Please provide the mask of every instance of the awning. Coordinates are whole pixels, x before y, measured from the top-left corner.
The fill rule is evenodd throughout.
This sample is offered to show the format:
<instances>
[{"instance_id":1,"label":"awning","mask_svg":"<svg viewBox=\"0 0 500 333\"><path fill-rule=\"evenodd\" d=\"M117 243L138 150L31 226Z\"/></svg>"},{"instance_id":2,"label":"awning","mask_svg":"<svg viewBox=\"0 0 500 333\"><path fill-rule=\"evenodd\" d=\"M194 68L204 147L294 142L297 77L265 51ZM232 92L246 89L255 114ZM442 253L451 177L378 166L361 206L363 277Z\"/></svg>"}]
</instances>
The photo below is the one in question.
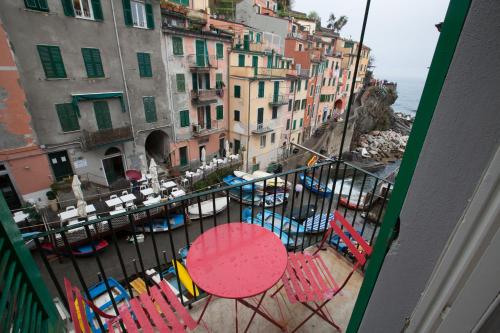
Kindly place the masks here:
<instances>
[{"instance_id":1,"label":"awning","mask_svg":"<svg viewBox=\"0 0 500 333\"><path fill-rule=\"evenodd\" d=\"M126 109L123 97L123 92L108 92L104 93L96 93L76 94L72 94L72 103L77 113L78 117L80 117L80 114L78 106L78 102L81 101L86 101L106 99L114 98L118 98L120 101L122 112L126 113Z\"/></svg>"}]
</instances>

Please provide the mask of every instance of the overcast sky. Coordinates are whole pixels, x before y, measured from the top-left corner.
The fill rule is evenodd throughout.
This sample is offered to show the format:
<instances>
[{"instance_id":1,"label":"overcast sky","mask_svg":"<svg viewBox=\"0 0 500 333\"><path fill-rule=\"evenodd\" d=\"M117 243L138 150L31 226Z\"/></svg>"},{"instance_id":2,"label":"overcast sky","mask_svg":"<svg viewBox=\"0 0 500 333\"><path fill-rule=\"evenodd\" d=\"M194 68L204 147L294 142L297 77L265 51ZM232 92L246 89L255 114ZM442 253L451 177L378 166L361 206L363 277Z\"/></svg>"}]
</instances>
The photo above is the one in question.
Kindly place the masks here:
<instances>
[{"instance_id":1,"label":"overcast sky","mask_svg":"<svg viewBox=\"0 0 500 333\"><path fill-rule=\"evenodd\" d=\"M371 48L371 53L375 58L375 77L382 79L396 80L400 78L425 78L428 70L439 34L434 25L444 20L449 0L372 0L370 10L365 37L365 44ZM342 37L351 37L355 40L359 40L366 2L365 0L294 0L293 9L307 13L314 9L322 17L322 25L326 26L329 13L333 12L337 18L342 15L348 16L348 22L341 32Z\"/></svg>"}]
</instances>

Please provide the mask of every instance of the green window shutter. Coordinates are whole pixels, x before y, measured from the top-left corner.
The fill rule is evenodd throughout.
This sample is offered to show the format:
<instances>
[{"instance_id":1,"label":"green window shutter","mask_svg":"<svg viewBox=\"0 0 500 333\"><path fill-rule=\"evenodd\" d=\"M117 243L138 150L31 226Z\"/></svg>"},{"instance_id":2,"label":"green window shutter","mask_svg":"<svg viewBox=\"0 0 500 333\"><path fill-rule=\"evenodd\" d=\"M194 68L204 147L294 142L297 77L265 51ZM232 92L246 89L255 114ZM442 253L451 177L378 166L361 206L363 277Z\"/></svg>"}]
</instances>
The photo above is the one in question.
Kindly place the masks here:
<instances>
[{"instance_id":1,"label":"green window shutter","mask_svg":"<svg viewBox=\"0 0 500 333\"><path fill-rule=\"evenodd\" d=\"M47 78L67 78L64 65L60 51L59 47L55 46L37 45L37 48L42 64L46 77Z\"/></svg>"},{"instance_id":2,"label":"green window shutter","mask_svg":"<svg viewBox=\"0 0 500 333\"><path fill-rule=\"evenodd\" d=\"M267 68L272 68L273 66L273 55L268 55L267 66Z\"/></svg>"},{"instance_id":3,"label":"green window shutter","mask_svg":"<svg viewBox=\"0 0 500 333\"><path fill-rule=\"evenodd\" d=\"M91 48L82 48L82 54L85 66L87 72L87 76L90 78L105 77L104 73L99 49Z\"/></svg>"},{"instance_id":4,"label":"green window shutter","mask_svg":"<svg viewBox=\"0 0 500 333\"><path fill-rule=\"evenodd\" d=\"M124 15L124 22L126 26L132 27L133 25L133 20L131 6L130 0L122 0L123 11Z\"/></svg>"},{"instance_id":5,"label":"green window shutter","mask_svg":"<svg viewBox=\"0 0 500 333\"><path fill-rule=\"evenodd\" d=\"M301 118L300 121L300 125L298 126L302 127L303 125L303 118Z\"/></svg>"},{"instance_id":6,"label":"green window shutter","mask_svg":"<svg viewBox=\"0 0 500 333\"><path fill-rule=\"evenodd\" d=\"M61 0L64 13L66 16L75 17L75 14L73 5L72 0Z\"/></svg>"},{"instance_id":7,"label":"green window shutter","mask_svg":"<svg viewBox=\"0 0 500 333\"><path fill-rule=\"evenodd\" d=\"M152 77L152 69L151 65L150 54L148 53L137 53L139 72L140 77Z\"/></svg>"},{"instance_id":8,"label":"green window shutter","mask_svg":"<svg viewBox=\"0 0 500 333\"><path fill-rule=\"evenodd\" d=\"M154 29L154 20L153 7L151 3L146 3L145 6L146 17L147 27L149 29Z\"/></svg>"},{"instance_id":9,"label":"green window shutter","mask_svg":"<svg viewBox=\"0 0 500 333\"><path fill-rule=\"evenodd\" d=\"M92 9L93 11L95 21L96 20L102 21L103 19L103 14L100 0L91 0Z\"/></svg>"},{"instance_id":10,"label":"green window shutter","mask_svg":"<svg viewBox=\"0 0 500 333\"><path fill-rule=\"evenodd\" d=\"M218 120L222 120L223 118L223 105L218 105L216 108L216 119Z\"/></svg>"},{"instance_id":11,"label":"green window shutter","mask_svg":"<svg viewBox=\"0 0 500 333\"><path fill-rule=\"evenodd\" d=\"M57 113L60 123L63 132L75 131L80 129L77 114L72 103L66 103L62 104L56 104L56 109Z\"/></svg>"},{"instance_id":12,"label":"green window shutter","mask_svg":"<svg viewBox=\"0 0 500 333\"><path fill-rule=\"evenodd\" d=\"M216 88L218 89L222 89L223 85L222 73L216 73Z\"/></svg>"},{"instance_id":13,"label":"green window shutter","mask_svg":"<svg viewBox=\"0 0 500 333\"><path fill-rule=\"evenodd\" d=\"M99 130L110 129L112 128L112 124L111 117L108 104L106 101L97 101L93 103L94 109L97 125Z\"/></svg>"},{"instance_id":14,"label":"green window shutter","mask_svg":"<svg viewBox=\"0 0 500 333\"><path fill-rule=\"evenodd\" d=\"M259 43L260 43L261 39L261 35L262 34L258 33L256 35L256 42Z\"/></svg>"},{"instance_id":15,"label":"green window shutter","mask_svg":"<svg viewBox=\"0 0 500 333\"><path fill-rule=\"evenodd\" d=\"M221 43L217 43L216 46L216 55L217 59L223 59L224 55L223 48L223 44Z\"/></svg>"},{"instance_id":16,"label":"green window shutter","mask_svg":"<svg viewBox=\"0 0 500 333\"><path fill-rule=\"evenodd\" d=\"M294 81L291 81L290 88L290 92L291 94L294 90Z\"/></svg>"},{"instance_id":17,"label":"green window shutter","mask_svg":"<svg viewBox=\"0 0 500 333\"><path fill-rule=\"evenodd\" d=\"M181 37L172 37L173 53L175 55L183 55L183 42Z\"/></svg>"},{"instance_id":18,"label":"green window shutter","mask_svg":"<svg viewBox=\"0 0 500 333\"><path fill-rule=\"evenodd\" d=\"M184 74L176 74L176 80L177 92L185 92L185 78Z\"/></svg>"},{"instance_id":19,"label":"green window shutter","mask_svg":"<svg viewBox=\"0 0 500 333\"><path fill-rule=\"evenodd\" d=\"M263 81L259 81L258 86L258 96L259 98L263 98L265 93L265 82Z\"/></svg>"},{"instance_id":20,"label":"green window shutter","mask_svg":"<svg viewBox=\"0 0 500 333\"><path fill-rule=\"evenodd\" d=\"M190 125L189 112L188 110L184 110L180 111L180 126L183 127L187 127Z\"/></svg>"},{"instance_id":21,"label":"green window shutter","mask_svg":"<svg viewBox=\"0 0 500 333\"><path fill-rule=\"evenodd\" d=\"M240 98L241 92L241 87L239 85L235 85L234 88L234 97L236 98Z\"/></svg>"},{"instance_id":22,"label":"green window shutter","mask_svg":"<svg viewBox=\"0 0 500 333\"><path fill-rule=\"evenodd\" d=\"M293 120L293 130L297 129L296 128L296 120Z\"/></svg>"},{"instance_id":23,"label":"green window shutter","mask_svg":"<svg viewBox=\"0 0 500 333\"><path fill-rule=\"evenodd\" d=\"M180 147L179 149L180 161L180 165L183 166L187 165L188 164L187 147Z\"/></svg>"},{"instance_id":24,"label":"green window shutter","mask_svg":"<svg viewBox=\"0 0 500 333\"><path fill-rule=\"evenodd\" d=\"M49 11L47 0L24 0L26 8L34 10L45 11Z\"/></svg>"},{"instance_id":25,"label":"green window shutter","mask_svg":"<svg viewBox=\"0 0 500 333\"><path fill-rule=\"evenodd\" d=\"M287 119L286 126L286 130L289 130L290 126L290 119Z\"/></svg>"},{"instance_id":26,"label":"green window shutter","mask_svg":"<svg viewBox=\"0 0 500 333\"><path fill-rule=\"evenodd\" d=\"M150 123L158 121L157 120L157 115L156 111L155 98L153 97L143 97L143 102L146 122Z\"/></svg>"},{"instance_id":27,"label":"green window shutter","mask_svg":"<svg viewBox=\"0 0 500 333\"><path fill-rule=\"evenodd\" d=\"M245 65L245 55L243 54L239 54L238 59L238 66L240 67L244 67Z\"/></svg>"}]
</instances>

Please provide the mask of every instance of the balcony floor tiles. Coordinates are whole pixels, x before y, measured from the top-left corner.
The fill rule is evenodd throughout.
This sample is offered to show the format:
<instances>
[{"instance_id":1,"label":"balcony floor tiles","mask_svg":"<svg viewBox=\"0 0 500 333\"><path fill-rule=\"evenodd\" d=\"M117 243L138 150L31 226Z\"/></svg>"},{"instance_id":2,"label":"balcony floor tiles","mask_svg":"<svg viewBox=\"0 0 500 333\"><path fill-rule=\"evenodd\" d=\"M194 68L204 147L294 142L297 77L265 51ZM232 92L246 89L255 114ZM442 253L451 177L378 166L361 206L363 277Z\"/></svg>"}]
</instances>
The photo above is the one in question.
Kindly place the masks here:
<instances>
[{"instance_id":1,"label":"balcony floor tiles","mask_svg":"<svg viewBox=\"0 0 500 333\"><path fill-rule=\"evenodd\" d=\"M330 301L327 307L334 320L344 332L347 327L363 278L361 273L355 272L349 282L340 294ZM235 332L235 301L226 299L214 298L207 308L203 320L212 332ZM341 283L345 278L352 268L352 264L332 248L319 252L337 283ZM289 331L293 330L302 320L310 314L309 310L300 303L292 304L287 299L285 291L281 290L277 296L279 300ZM298 332L337 332L334 328L317 316L313 316ZM281 332L278 328L257 314L250 327L249 332ZM252 314L251 310L238 303L238 320L239 332L244 330ZM279 310L275 300L269 297L269 292L263 303L266 309L276 318L280 318ZM194 319L198 319L205 302L206 298L195 303L190 311ZM207 332L202 324L194 332ZM309 248L305 252L312 252L316 248ZM273 287L270 291L274 291L277 287ZM249 301L256 305L257 301Z\"/></svg>"}]
</instances>

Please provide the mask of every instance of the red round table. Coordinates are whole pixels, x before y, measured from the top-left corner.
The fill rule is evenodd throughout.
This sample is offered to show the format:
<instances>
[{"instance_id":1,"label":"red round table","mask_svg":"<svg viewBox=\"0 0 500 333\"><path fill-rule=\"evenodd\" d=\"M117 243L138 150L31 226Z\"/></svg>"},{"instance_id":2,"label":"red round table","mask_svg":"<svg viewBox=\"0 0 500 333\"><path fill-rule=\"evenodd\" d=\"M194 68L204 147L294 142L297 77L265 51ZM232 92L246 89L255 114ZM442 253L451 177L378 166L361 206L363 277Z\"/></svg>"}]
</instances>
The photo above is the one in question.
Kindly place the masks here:
<instances>
[{"instance_id":1,"label":"red round table","mask_svg":"<svg viewBox=\"0 0 500 333\"><path fill-rule=\"evenodd\" d=\"M248 324L247 329L256 313L258 313L282 329L285 328L259 309L266 292L276 284L284 274L287 264L287 252L280 239L272 232L258 225L243 223L230 223L220 225L209 230L198 237L190 247L187 259L187 268L190 275L195 284L210 295L216 296L222 298L234 299L255 311ZM243 299L252 297L263 293L257 308ZM210 301L210 297L205 308Z\"/></svg>"}]
</instances>

